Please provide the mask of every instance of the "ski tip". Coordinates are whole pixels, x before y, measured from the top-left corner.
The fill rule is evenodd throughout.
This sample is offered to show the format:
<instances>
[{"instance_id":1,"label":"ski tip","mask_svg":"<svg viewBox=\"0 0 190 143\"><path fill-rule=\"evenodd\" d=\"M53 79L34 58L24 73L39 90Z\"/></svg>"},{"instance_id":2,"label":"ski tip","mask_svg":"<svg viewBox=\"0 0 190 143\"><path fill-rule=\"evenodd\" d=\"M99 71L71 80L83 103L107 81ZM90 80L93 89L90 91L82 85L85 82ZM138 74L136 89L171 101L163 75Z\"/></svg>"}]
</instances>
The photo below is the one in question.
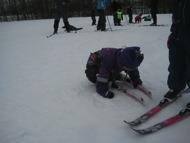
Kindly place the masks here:
<instances>
[{"instance_id":1,"label":"ski tip","mask_svg":"<svg viewBox=\"0 0 190 143\"><path fill-rule=\"evenodd\" d=\"M123 122L129 125L131 124L125 120L123 120Z\"/></svg>"},{"instance_id":2,"label":"ski tip","mask_svg":"<svg viewBox=\"0 0 190 143\"><path fill-rule=\"evenodd\" d=\"M140 133L139 130L134 128L135 127L130 127L133 131L139 134Z\"/></svg>"},{"instance_id":3,"label":"ski tip","mask_svg":"<svg viewBox=\"0 0 190 143\"><path fill-rule=\"evenodd\" d=\"M133 124L133 122L129 122L125 120L123 120L123 122L131 127L132 127L137 125Z\"/></svg>"},{"instance_id":4,"label":"ski tip","mask_svg":"<svg viewBox=\"0 0 190 143\"><path fill-rule=\"evenodd\" d=\"M144 135L149 134L145 131L140 129L135 129L134 127L130 127L133 131L139 135Z\"/></svg>"}]
</instances>

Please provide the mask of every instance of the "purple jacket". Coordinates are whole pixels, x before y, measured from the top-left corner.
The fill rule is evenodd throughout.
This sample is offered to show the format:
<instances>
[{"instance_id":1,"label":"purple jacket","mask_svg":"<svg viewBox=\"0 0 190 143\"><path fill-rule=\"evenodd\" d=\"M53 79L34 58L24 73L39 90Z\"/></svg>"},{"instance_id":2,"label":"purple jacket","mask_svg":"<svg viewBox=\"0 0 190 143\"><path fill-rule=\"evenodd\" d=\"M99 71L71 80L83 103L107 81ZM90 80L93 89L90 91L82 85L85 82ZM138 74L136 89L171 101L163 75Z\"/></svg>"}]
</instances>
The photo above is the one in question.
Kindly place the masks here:
<instances>
[{"instance_id":1,"label":"purple jacket","mask_svg":"<svg viewBox=\"0 0 190 143\"><path fill-rule=\"evenodd\" d=\"M99 51L100 57L100 61L101 61L99 69L99 73L97 74L96 89L97 93L99 93L99 94L104 96L109 89L109 80L111 77L113 71L116 66L117 54L120 49L112 48L101 48L103 49Z\"/></svg>"},{"instance_id":2,"label":"purple jacket","mask_svg":"<svg viewBox=\"0 0 190 143\"><path fill-rule=\"evenodd\" d=\"M115 80L114 79L114 75L118 75L123 69L124 65L126 67L131 67L131 65L134 65L136 68L136 70L132 71L126 71L129 75L132 80L138 79L140 78L138 68L137 70L137 66L142 62L141 60L139 64L139 61L133 58L134 56L133 54L136 49L141 49L138 47L131 47L123 49L111 48L103 48L99 51L100 61L101 61L100 64L99 71L97 75L96 86L96 90L100 95L104 96L109 89L109 81Z\"/></svg>"}]
</instances>

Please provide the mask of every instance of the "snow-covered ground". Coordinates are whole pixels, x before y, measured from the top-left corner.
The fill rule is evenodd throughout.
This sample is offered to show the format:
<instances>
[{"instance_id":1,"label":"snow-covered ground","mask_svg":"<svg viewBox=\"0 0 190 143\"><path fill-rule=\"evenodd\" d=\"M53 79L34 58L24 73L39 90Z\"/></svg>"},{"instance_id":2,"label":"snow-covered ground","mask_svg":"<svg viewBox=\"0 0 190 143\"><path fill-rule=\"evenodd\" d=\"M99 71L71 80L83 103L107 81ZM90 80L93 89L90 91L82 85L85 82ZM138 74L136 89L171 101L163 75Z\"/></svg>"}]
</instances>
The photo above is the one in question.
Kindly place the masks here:
<instances>
[{"instance_id":1,"label":"snow-covered ground","mask_svg":"<svg viewBox=\"0 0 190 143\"><path fill-rule=\"evenodd\" d=\"M162 97L167 90L168 60L168 51L166 43L171 23L171 15L158 15L158 23L166 26L152 27L139 25L150 24L150 22L144 22L140 24L128 24L125 19L123 22L124 26L118 27L113 27L112 17L109 18L113 31L103 32L95 32L96 27L91 26L91 20L89 17L83 18L70 18L70 23L75 26L85 28L77 33L65 33L61 27L58 34L50 38L46 38L53 30L53 19L45 20L24 21L14 22L6 22L0 23L0 143L135 143L139 142L144 143L159 143L163 142L174 143L189 143L190 119L187 119L173 126L164 129L156 133L145 136L140 136L133 132L127 125L123 123L124 119L129 121L134 119L157 103ZM140 46L145 56L145 58L139 69L145 86L151 90L153 94L153 100L149 99L140 92L129 89L130 92L144 96L146 106L142 106L129 97L118 91L113 92L117 95L112 99L106 99L96 94L94 85L87 80L84 73L86 62L90 53L105 47L115 47L119 48L125 46ZM178 112L190 99L188 95L180 99L138 128L149 126L170 116ZM60 27L64 24L60 21Z\"/></svg>"}]
</instances>

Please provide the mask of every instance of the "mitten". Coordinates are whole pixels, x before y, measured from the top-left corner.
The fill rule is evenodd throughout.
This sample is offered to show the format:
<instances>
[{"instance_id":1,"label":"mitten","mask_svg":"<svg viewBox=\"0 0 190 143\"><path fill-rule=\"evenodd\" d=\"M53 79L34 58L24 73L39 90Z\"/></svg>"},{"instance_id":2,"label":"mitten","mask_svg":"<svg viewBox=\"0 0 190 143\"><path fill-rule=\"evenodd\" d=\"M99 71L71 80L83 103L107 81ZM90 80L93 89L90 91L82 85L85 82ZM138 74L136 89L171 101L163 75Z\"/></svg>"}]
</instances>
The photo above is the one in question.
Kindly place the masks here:
<instances>
[{"instance_id":1,"label":"mitten","mask_svg":"<svg viewBox=\"0 0 190 143\"><path fill-rule=\"evenodd\" d=\"M111 91L110 91L106 92L106 94L102 97L109 98L110 99L114 97L114 93Z\"/></svg>"},{"instance_id":2,"label":"mitten","mask_svg":"<svg viewBox=\"0 0 190 143\"><path fill-rule=\"evenodd\" d=\"M118 89L120 87L114 82L112 82L111 87L115 89Z\"/></svg>"},{"instance_id":3,"label":"mitten","mask_svg":"<svg viewBox=\"0 0 190 143\"><path fill-rule=\"evenodd\" d=\"M174 42L176 38L175 38L174 34L171 33L168 38L167 43L167 47L170 48Z\"/></svg>"}]
</instances>

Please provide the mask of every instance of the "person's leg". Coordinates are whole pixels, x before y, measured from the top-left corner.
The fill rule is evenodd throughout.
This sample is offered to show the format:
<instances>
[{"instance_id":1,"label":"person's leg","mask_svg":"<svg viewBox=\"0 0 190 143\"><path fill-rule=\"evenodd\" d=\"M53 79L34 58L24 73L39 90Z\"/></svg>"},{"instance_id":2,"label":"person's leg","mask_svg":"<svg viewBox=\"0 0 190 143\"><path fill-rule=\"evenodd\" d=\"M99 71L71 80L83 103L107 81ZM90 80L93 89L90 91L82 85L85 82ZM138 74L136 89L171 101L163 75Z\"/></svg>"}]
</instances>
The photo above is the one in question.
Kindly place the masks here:
<instances>
[{"instance_id":1,"label":"person's leg","mask_svg":"<svg viewBox=\"0 0 190 143\"><path fill-rule=\"evenodd\" d=\"M157 25L157 16L155 11L151 10L151 16L153 20L153 23L150 25Z\"/></svg>"},{"instance_id":2,"label":"person's leg","mask_svg":"<svg viewBox=\"0 0 190 143\"><path fill-rule=\"evenodd\" d=\"M153 17L153 22L156 26L157 24L157 15L155 11L153 15L154 19Z\"/></svg>"},{"instance_id":3,"label":"person's leg","mask_svg":"<svg viewBox=\"0 0 190 143\"><path fill-rule=\"evenodd\" d=\"M58 13L55 17L54 22L54 34L56 34L58 30L60 18L60 15Z\"/></svg>"},{"instance_id":4,"label":"person's leg","mask_svg":"<svg viewBox=\"0 0 190 143\"><path fill-rule=\"evenodd\" d=\"M104 9L102 12L101 25L101 31L105 31L106 27L106 17Z\"/></svg>"},{"instance_id":5,"label":"person's leg","mask_svg":"<svg viewBox=\"0 0 190 143\"><path fill-rule=\"evenodd\" d=\"M88 66L87 64L85 72L86 76L90 82L91 80L92 83L96 83L96 79L97 79L96 75L98 71L98 67L96 66Z\"/></svg>"},{"instance_id":6,"label":"person's leg","mask_svg":"<svg viewBox=\"0 0 190 143\"><path fill-rule=\"evenodd\" d=\"M129 23L132 23L132 20L133 18L131 13L129 16Z\"/></svg>"},{"instance_id":7,"label":"person's leg","mask_svg":"<svg viewBox=\"0 0 190 143\"><path fill-rule=\"evenodd\" d=\"M189 34L188 36L184 36L186 37L182 39L184 39L184 43L183 41L185 48L186 53L185 51L186 60L186 76L187 74L186 78L187 82L186 80L188 87L190 87L190 54L189 41L190 41Z\"/></svg>"},{"instance_id":8,"label":"person's leg","mask_svg":"<svg viewBox=\"0 0 190 143\"><path fill-rule=\"evenodd\" d=\"M184 89L186 85L186 60L184 46L182 42L175 40L170 44L169 49L169 62L170 62L168 70L169 70L169 74L167 83L170 90L168 94L166 94L166 97L169 96L173 97L177 95L180 91Z\"/></svg>"},{"instance_id":9,"label":"person's leg","mask_svg":"<svg viewBox=\"0 0 190 143\"><path fill-rule=\"evenodd\" d=\"M71 31L70 26L68 19L67 12L65 10L62 14L63 22L65 26L66 31L69 32Z\"/></svg>"},{"instance_id":10,"label":"person's leg","mask_svg":"<svg viewBox=\"0 0 190 143\"><path fill-rule=\"evenodd\" d=\"M98 11L99 15L99 20L98 21L97 30L99 30L104 31L106 26L106 21L105 14L104 10L100 10Z\"/></svg>"},{"instance_id":11,"label":"person's leg","mask_svg":"<svg viewBox=\"0 0 190 143\"><path fill-rule=\"evenodd\" d=\"M187 73L186 71L187 77L187 84L190 89L190 52L188 52L186 58L187 58L186 62L187 68Z\"/></svg>"},{"instance_id":12,"label":"person's leg","mask_svg":"<svg viewBox=\"0 0 190 143\"><path fill-rule=\"evenodd\" d=\"M99 15L98 19L97 30L100 30L101 28L100 24L101 26L101 12L102 11L98 10L98 17Z\"/></svg>"},{"instance_id":13,"label":"person's leg","mask_svg":"<svg viewBox=\"0 0 190 143\"><path fill-rule=\"evenodd\" d=\"M91 16L92 21L92 25L96 25L96 17L95 16Z\"/></svg>"},{"instance_id":14,"label":"person's leg","mask_svg":"<svg viewBox=\"0 0 190 143\"><path fill-rule=\"evenodd\" d=\"M116 26L118 25L117 20L117 13L115 11L113 14L113 19L115 27Z\"/></svg>"}]
</instances>

